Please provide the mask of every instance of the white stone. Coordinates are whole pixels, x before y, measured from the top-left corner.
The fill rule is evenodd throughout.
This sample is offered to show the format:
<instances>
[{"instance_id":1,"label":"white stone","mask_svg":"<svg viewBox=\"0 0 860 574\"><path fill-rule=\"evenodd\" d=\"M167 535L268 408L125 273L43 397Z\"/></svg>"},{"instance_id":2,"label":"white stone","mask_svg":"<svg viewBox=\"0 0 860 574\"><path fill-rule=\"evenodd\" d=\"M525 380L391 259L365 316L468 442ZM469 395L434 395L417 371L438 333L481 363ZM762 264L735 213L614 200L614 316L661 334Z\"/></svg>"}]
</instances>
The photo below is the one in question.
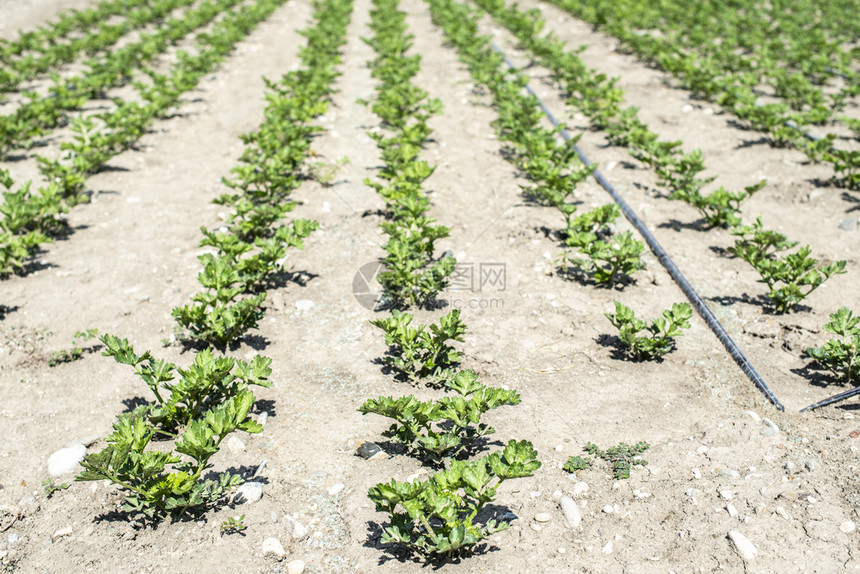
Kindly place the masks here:
<instances>
[{"instance_id":1,"label":"white stone","mask_svg":"<svg viewBox=\"0 0 860 574\"><path fill-rule=\"evenodd\" d=\"M269 416L267 411L263 411L258 417L257 421L261 426L265 426L268 416Z\"/></svg>"},{"instance_id":2,"label":"white stone","mask_svg":"<svg viewBox=\"0 0 860 574\"><path fill-rule=\"evenodd\" d=\"M726 506L726 510L730 516L730 517L734 518L738 518L739 514L736 508L730 503L729 502Z\"/></svg>"},{"instance_id":3,"label":"white stone","mask_svg":"<svg viewBox=\"0 0 860 574\"><path fill-rule=\"evenodd\" d=\"M246 482L239 487L234 497L234 501L240 504L245 504L257 502L263 497L263 484L258 482Z\"/></svg>"},{"instance_id":4,"label":"white stone","mask_svg":"<svg viewBox=\"0 0 860 574\"><path fill-rule=\"evenodd\" d=\"M702 445L698 447L696 452L700 454L706 454L708 451L709 450L707 446L706 445Z\"/></svg>"},{"instance_id":5,"label":"white stone","mask_svg":"<svg viewBox=\"0 0 860 574\"><path fill-rule=\"evenodd\" d=\"M50 539L54 542L60 538L71 535L73 531L71 526L66 526L66 527L56 530Z\"/></svg>"},{"instance_id":6,"label":"white stone","mask_svg":"<svg viewBox=\"0 0 860 574\"><path fill-rule=\"evenodd\" d=\"M540 512L535 515L534 517L534 521L543 523L548 522L552 519L550 513L546 512Z\"/></svg>"},{"instance_id":7,"label":"white stone","mask_svg":"<svg viewBox=\"0 0 860 574\"><path fill-rule=\"evenodd\" d=\"M262 546L263 555L272 555L279 559L285 557L286 552L278 539L272 537L264 540Z\"/></svg>"},{"instance_id":8,"label":"white stone","mask_svg":"<svg viewBox=\"0 0 860 574\"><path fill-rule=\"evenodd\" d=\"M613 506L611 505L605 505L602 510L605 513L610 514L614 512Z\"/></svg>"},{"instance_id":9,"label":"white stone","mask_svg":"<svg viewBox=\"0 0 860 574\"><path fill-rule=\"evenodd\" d=\"M842 523L839 528L842 532L847 534L855 531L856 527L855 523L849 520Z\"/></svg>"},{"instance_id":10,"label":"white stone","mask_svg":"<svg viewBox=\"0 0 860 574\"><path fill-rule=\"evenodd\" d=\"M563 496L559 501L559 505L568 524L572 528L576 528L581 524L582 518L579 507L575 501L567 496Z\"/></svg>"},{"instance_id":11,"label":"white stone","mask_svg":"<svg viewBox=\"0 0 860 574\"><path fill-rule=\"evenodd\" d=\"M613 543L614 542L610 541L602 548L602 552L606 554L611 554L613 551Z\"/></svg>"},{"instance_id":12,"label":"white stone","mask_svg":"<svg viewBox=\"0 0 860 574\"><path fill-rule=\"evenodd\" d=\"M283 520L287 531L293 540L301 541L309 535L309 530L297 520L290 516L285 516Z\"/></svg>"},{"instance_id":13,"label":"white stone","mask_svg":"<svg viewBox=\"0 0 860 574\"><path fill-rule=\"evenodd\" d=\"M234 454L244 452L246 449L244 442L236 436L231 436L227 441L226 446L229 451Z\"/></svg>"},{"instance_id":14,"label":"white stone","mask_svg":"<svg viewBox=\"0 0 860 574\"><path fill-rule=\"evenodd\" d=\"M753 411L749 410L751 411L746 411L746 415L750 417L753 421L757 422L761 422L761 419L758 414Z\"/></svg>"},{"instance_id":15,"label":"white stone","mask_svg":"<svg viewBox=\"0 0 860 574\"><path fill-rule=\"evenodd\" d=\"M316 305L313 301L305 299L295 301L295 305L296 309L300 312L307 311L311 309Z\"/></svg>"},{"instance_id":16,"label":"white stone","mask_svg":"<svg viewBox=\"0 0 860 574\"><path fill-rule=\"evenodd\" d=\"M584 482L579 482L574 485L573 492L575 497L582 497L587 493L589 489L589 485Z\"/></svg>"},{"instance_id":17,"label":"white stone","mask_svg":"<svg viewBox=\"0 0 860 574\"><path fill-rule=\"evenodd\" d=\"M719 493L721 497L725 500L729 501L733 498L733 494L732 491L726 490L721 490Z\"/></svg>"},{"instance_id":18,"label":"white stone","mask_svg":"<svg viewBox=\"0 0 860 574\"><path fill-rule=\"evenodd\" d=\"M731 530L728 535L735 548L744 561L751 561L757 556L758 551L751 541L745 536L737 531Z\"/></svg>"},{"instance_id":19,"label":"white stone","mask_svg":"<svg viewBox=\"0 0 860 574\"><path fill-rule=\"evenodd\" d=\"M79 468L79 462L85 457L87 449L83 444L78 444L70 447L61 449L53 453L48 460L48 468L49 474L53 477L57 477L73 473Z\"/></svg>"},{"instance_id":20,"label":"white stone","mask_svg":"<svg viewBox=\"0 0 860 574\"><path fill-rule=\"evenodd\" d=\"M328 493L331 496L335 496L344 490L346 484L339 482L333 485L329 488Z\"/></svg>"},{"instance_id":21,"label":"white stone","mask_svg":"<svg viewBox=\"0 0 860 574\"><path fill-rule=\"evenodd\" d=\"M305 569L305 565L304 561L300 560L293 560L286 565L286 572L289 574L302 574Z\"/></svg>"}]
</instances>

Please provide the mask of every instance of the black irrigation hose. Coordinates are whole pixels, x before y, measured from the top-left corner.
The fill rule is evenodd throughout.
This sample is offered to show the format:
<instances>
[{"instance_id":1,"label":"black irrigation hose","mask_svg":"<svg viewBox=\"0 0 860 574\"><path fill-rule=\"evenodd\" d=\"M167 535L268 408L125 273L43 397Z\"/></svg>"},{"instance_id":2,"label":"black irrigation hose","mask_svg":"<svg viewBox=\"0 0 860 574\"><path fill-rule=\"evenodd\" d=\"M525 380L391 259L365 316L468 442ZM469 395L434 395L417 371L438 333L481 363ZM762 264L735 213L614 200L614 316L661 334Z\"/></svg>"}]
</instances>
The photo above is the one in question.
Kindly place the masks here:
<instances>
[{"instance_id":1,"label":"black irrigation hose","mask_svg":"<svg viewBox=\"0 0 860 574\"><path fill-rule=\"evenodd\" d=\"M856 395L860 394L860 386L858 386L846 391L844 391L801 409L800 413L809 410L811 410L837 402L850 398Z\"/></svg>"},{"instance_id":2,"label":"black irrigation hose","mask_svg":"<svg viewBox=\"0 0 860 574\"><path fill-rule=\"evenodd\" d=\"M700 297L653 235L626 202L600 172L595 168L593 175L597 181L612 197L622 210L625 216L644 238L652 251L658 258L723 345L738 365L755 385L779 411L785 411L784 407L733 340ZM561 126L554 116L528 84L524 87L538 102L542 110L555 127ZM573 146L583 164L593 165L579 147ZM512 69L517 69L514 65L497 45L493 44L493 48L502 55L506 64ZM567 131L561 128L560 134L566 142L571 139Z\"/></svg>"}]
</instances>

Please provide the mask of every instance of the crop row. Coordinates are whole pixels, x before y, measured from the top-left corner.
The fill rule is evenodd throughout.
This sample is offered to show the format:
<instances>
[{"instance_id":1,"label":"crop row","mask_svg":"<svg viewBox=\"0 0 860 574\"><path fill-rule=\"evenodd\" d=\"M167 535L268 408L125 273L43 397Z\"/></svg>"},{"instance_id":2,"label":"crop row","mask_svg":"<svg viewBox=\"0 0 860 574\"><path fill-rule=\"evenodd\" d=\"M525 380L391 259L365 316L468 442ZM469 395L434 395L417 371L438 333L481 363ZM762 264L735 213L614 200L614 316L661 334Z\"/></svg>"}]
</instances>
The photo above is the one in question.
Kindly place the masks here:
<instances>
[{"instance_id":1,"label":"crop row","mask_svg":"<svg viewBox=\"0 0 860 574\"><path fill-rule=\"evenodd\" d=\"M246 316L242 301L254 301L252 315L259 319L266 287L273 285L288 247L302 247L302 240L316 225L301 219L284 226L279 223L294 205L287 198L301 180L310 140L320 129L312 124L313 119L327 110L346 29L353 6L349 0L322 0L316 3L311 27L303 31L308 43L300 50L301 68L269 83L264 121L257 131L241 136L247 147L227 184L240 191L217 200L233 208L227 231L211 232L202 227L204 238L200 245L216 247L217 252L199 257L204 268L197 277L206 290L192 298L192 305L173 309L177 322L191 331L181 339L185 346L198 349L191 366L183 370L146 352L138 356L127 340L104 334L105 353L119 363L130 365L153 393L154 401L118 417L104 450L86 456L82 463L85 469L75 480L107 480L123 489L125 512L154 520L180 515L192 508L200 512L220 503L244 478L227 470L210 479L203 476L224 438L236 430L259 434L263 429L259 422L249 417L255 398L250 386L271 387L271 359L257 354L249 363L211 352L210 346L222 351L253 325L248 321L232 324L233 318ZM173 450L152 449L151 440L174 440ZM263 217L248 216L251 211Z\"/></svg>"},{"instance_id":2,"label":"crop row","mask_svg":"<svg viewBox=\"0 0 860 574\"><path fill-rule=\"evenodd\" d=\"M105 21L97 21L95 30L87 32L84 36L64 42L56 42L51 39L37 51L30 49L26 54L14 59L7 58L0 70L0 92L12 92L23 82L34 79L47 72L73 61L81 54L93 56L107 49L132 30L154 23L159 23L173 10L193 4L197 0L159 0L151 5L143 0L139 0L135 3L129 3L126 10L130 10L119 23L110 24Z\"/></svg>"},{"instance_id":3,"label":"crop row","mask_svg":"<svg viewBox=\"0 0 860 574\"><path fill-rule=\"evenodd\" d=\"M47 98L35 92L26 92L24 103L11 114L0 117L0 157L7 155L10 150L27 145L33 138L45 135L66 120L69 112L81 109L91 98L106 97L107 90L125 85L131 78L134 72L196 30L208 25L225 12L239 4L242 0L215 0L206 2L182 15L170 19L154 32L142 35L138 41L91 60L88 70L72 78L65 80L55 76ZM153 70L144 68L143 72L156 81L158 74ZM207 35L199 35L198 40L205 44Z\"/></svg>"},{"instance_id":4,"label":"crop row","mask_svg":"<svg viewBox=\"0 0 860 574\"><path fill-rule=\"evenodd\" d=\"M150 71L151 84L135 83L143 103L115 98L116 107L113 111L93 116L76 118L72 123L73 141L62 144L63 157L53 160L37 157L40 172L48 181L35 192L30 191L31 181L26 182L13 191L14 184L7 170L0 171L0 184L7 189L0 211L0 274L23 273L42 244L67 231L64 216L69 208L86 201L86 180L114 156L133 146L156 119L166 117L171 108L227 55L232 48L260 22L271 14L284 0L259 0L255 4L226 16L209 34L200 37L196 54L181 52L177 63L165 75ZM220 0L221 4L211 4L206 10L216 13L237 0Z\"/></svg>"},{"instance_id":5,"label":"crop row","mask_svg":"<svg viewBox=\"0 0 860 574\"><path fill-rule=\"evenodd\" d=\"M628 9L631 18L609 18L618 9L617 3L595 0L586 10L585 3L563 0L550 0L561 8L606 30L646 61L678 77L684 87L701 97L719 104L745 122L750 129L767 134L771 145L780 147L793 146L803 151L815 162L825 161L831 164L838 176L835 183L854 189L860 188L860 151L834 148L838 136L832 132L819 139L807 139L806 132L809 125L823 125L835 119L851 99L860 93L857 73L838 62L821 62L809 73L838 74L844 77L841 86L828 102L823 90L801 72L787 73L780 63L763 57L746 63L735 72L729 60L738 60L733 54L734 47L730 43L719 53L726 56L721 60L714 54L702 56L687 51L678 44L677 34L654 35L640 33L634 25L636 9ZM778 97L785 101L761 103L759 84L767 79L771 81ZM848 118L840 118L860 136L860 122ZM804 59L815 61L809 47L804 43Z\"/></svg>"}]
</instances>

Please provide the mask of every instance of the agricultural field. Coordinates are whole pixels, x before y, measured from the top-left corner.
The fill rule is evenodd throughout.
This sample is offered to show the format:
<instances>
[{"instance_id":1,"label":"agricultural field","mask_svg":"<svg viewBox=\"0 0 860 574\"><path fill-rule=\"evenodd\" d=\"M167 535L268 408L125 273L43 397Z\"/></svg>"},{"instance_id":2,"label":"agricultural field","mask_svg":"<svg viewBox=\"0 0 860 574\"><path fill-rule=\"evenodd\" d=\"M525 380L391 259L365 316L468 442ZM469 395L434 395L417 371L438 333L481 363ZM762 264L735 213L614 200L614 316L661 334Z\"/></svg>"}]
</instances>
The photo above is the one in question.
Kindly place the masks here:
<instances>
[{"instance_id":1,"label":"agricultural field","mask_svg":"<svg viewBox=\"0 0 860 574\"><path fill-rule=\"evenodd\" d=\"M601 0L0 0L0 572L148 572L373 573L377 572L802 573L860 572L860 290L856 289L860 248L860 2L702 1Z\"/></svg>"}]
</instances>

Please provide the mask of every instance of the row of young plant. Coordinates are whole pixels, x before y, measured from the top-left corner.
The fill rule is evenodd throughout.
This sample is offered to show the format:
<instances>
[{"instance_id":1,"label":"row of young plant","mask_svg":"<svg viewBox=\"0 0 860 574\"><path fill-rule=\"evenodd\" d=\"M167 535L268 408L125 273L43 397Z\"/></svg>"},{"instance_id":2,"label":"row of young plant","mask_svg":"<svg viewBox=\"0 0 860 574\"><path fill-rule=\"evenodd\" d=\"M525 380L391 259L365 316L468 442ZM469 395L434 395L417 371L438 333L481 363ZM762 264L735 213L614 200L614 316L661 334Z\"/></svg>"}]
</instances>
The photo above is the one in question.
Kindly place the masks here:
<instances>
[{"instance_id":1,"label":"row of young plant","mask_svg":"<svg viewBox=\"0 0 860 574\"><path fill-rule=\"evenodd\" d=\"M308 42L300 51L301 68L285 75L279 83L269 82L264 121L258 130L242 137L247 147L227 184L238 191L219 200L234 207L227 232L211 233L203 227L204 239L200 245L217 247L218 253L200 256L205 269L197 276L207 290L193 297L192 305L174 309L174 316L181 325L188 310L201 309L200 330L192 328L184 343L199 349L191 365L185 370L154 356L148 351L139 356L127 340L104 334L105 355L112 356L118 363L130 365L153 393L155 401L118 417L106 448L83 459L84 471L75 480L107 480L121 487L125 496L124 511L155 520L178 516L191 509L202 511L225 500L226 495L244 479L231 471L205 474L213 465L211 461L225 437L237 430L259 434L263 427L248 415L255 401L251 386L271 387L271 359L258 355L248 362L213 353L209 346L226 352L224 343L237 340L244 331L224 325L235 314L243 314L231 301L240 296L264 298L264 287L280 269L287 247L301 247L301 239L315 224L300 220L282 226L283 215L294 205L286 197L300 183L310 140L320 129L312 124L314 118L326 111L352 8L351 0L320 0L314 3L313 24L303 32ZM247 203L266 215L265 221L244 217L250 212L241 208ZM151 441L174 440L173 449L153 448ZM258 318L263 313L259 307L254 312ZM243 225L254 219L253 228Z\"/></svg>"},{"instance_id":2,"label":"row of young plant","mask_svg":"<svg viewBox=\"0 0 860 574\"><path fill-rule=\"evenodd\" d=\"M741 71L732 71L712 55L702 57L676 45L676 35L644 34L630 25L627 18L608 17L618 9L617 3L596 0L586 7L584 2L568 0L550 0L553 4L607 31L644 60L676 76L685 88L691 90L698 96L718 104L745 122L750 129L766 134L771 144L778 147L793 146L803 151L815 162L824 161L832 165L837 176L834 182L852 189L860 189L860 150L836 149L836 133L829 133L820 139L810 140L806 135L809 125L824 125L834 120L852 98L860 94L860 83L856 72L840 68L838 63L819 67L819 73L826 69L845 77L838 92L827 102L823 92L799 73L788 73L777 63L765 59L749 62ZM757 89L763 77L771 78L779 97L788 101L760 104ZM841 116L841 121L854 130L856 137L860 138L860 121ZM626 14L631 17L637 12L632 7Z\"/></svg>"},{"instance_id":3,"label":"row of young plant","mask_svg":"<svg viewBox=\"0 0 860 574\"><path fill-rule=\"evenodd\" d=\"M180 52L178 61L165 75L149 69L150 82L134 82L142 102L114 98L116 107L113 111L77 118L72 123L73 141L61 144L62 157L52 160L37 156L40 172L48 182L33 192L30 180L16 187L7 169L0 171L0 184L6 189L0 209L0 276L5 277L13 273L24 273L42 245L68 232L65 215L71 207L87 201L86 182L88 177L98 172L108 160L133 146L157 118L165 118L184 93L190 90L226 56L233 47L285 0L258 0L255 4L226 16L209 34L200 37L196 53ZM223 0L222 8L237 0Z\"/></svg>"},{"instance_id":4,"label":"row of young plant","mask_svg":"<svg viewBox=\"0 0 860 574\"><path fill-rule=\"evenodd\" d=\"M728 228L738 238L729 252L750 264L769 288L768 296L778 314L790 311L830 277L845 272L845 260L822 265L812 257L810 246L804 246L792 253L784 253L798 245L782 234L764 228L760 217L751 225L743 225L740 215L740 207L750 196L765 187L764 181L745 187L743 191L731 191L721 187L707 195L702 193L703 188L715 179L699 177L706 168L701 150L683 153L680 141L663 142L638 117L638 109L631 107L621 111L623 92L610 80L588 68L572 51L567 51L565 43L551 35L540 35L545 23L537 10L522 12L515 7L506 7L504 0L476 0L478 4L512 32L541 65L547 67L569 95L567 101L589 115L593 127L605 130L610 143L627 147L632 156L653 168L661 180L660 184L669 190L671 199L682 200L697 209L707 226ZM569 212L573 207L565 201L567 197L538 189L545 199L560 210L571 223Z\"/></svg>"},{"instance_id":5,"label":"row of young plant","mask_svg":"<svg viewBox=\"0 0 860 574\"><path fill-rule=\"evenodd\" d=\"M71 10L60 14L57 21L43 25L32 31L20 31L17 38L12 40L0 39L0 64L7 65L11 64L14 60L27 54L48 52L51 48L65 38L77 32L85 31L113 17L126 13L129 8L135 8L145 3L145 0L104 0L94 7L81 10Z\"/></svg>"},{"instance_id":6,"label":"row of young plant","mask_svg":"<svg viewBox=\"0 0 860 574\"><path fill-rule=\"evenodd\" d=\"M462 340L466 328L457 309L441 317L439 323L411 327L413 315L402 309L432 307L437 295L445 288L456 261L451 257L434 258L434 241L448 235L448 228L437 226L425 215L430 207L422 186L434 169L419 155L431 132L426 121L441 110L440 103L410 81L420 69L421 56L407 54L413 44L398 0L374 0L370 26L375 35L366 41L377 53L370 65L373 77L379 81L371 108L380 119L382 129L373 133L385 164L378 174L381 181L366 180L386 202L385 219L380 226L389 237L383 272L378 275L387 305L394 308L391 316L371 322L384 331L389 354L381 360L396 378L417 386L426 385L452 392L436 400L422 401L413 395L368 399L358 410L394 419L391 427L382 435L404 446L407 452L438 471L426 480L407 482L393 480L373 486L368 493L377 508L390 516L381 538L382 543L401 545L430 559L446 559L466 552L488 537L510 525L478 515L496 497L499 486L508 479L530 476L541 466L530 442L510 440L502 451L468 460L484 448L484 438L495 430L480 420L484 413L501 406L520 404L517 391L484 386L472 370L458 370L461 355L448 343Z\"/></svg>"},{"instance_id":7,"label":"row of young plant","mask_svg":"<svg viewBox=\"0 0 860 574\"><path fill-rule=\"evenodd\" d=\"M72 62L81 54L92 57L106 50L131 31L152 24L159 25L164 18L176 9L193 4L197 0L157 0L151 3L144 0L137 0L127 3L126 12L120 21L114 24L100 18L94 22L94 29L88 29L85 35L72 38L65 42L61 42L50 39L37 50L30 49L13 59L0 45L0 60L3 64L0 68L0 92L10 92L15 90L24 82L35 79L49 71L58 69L64 64Z\"/></svg>"},{"instance_id":8,"label":"row of young plant","mask_svg":"<svg viewBox=\"0 0 860 574\"><path fill-rule=\"evenodd\" d=\"M68 120L69 113L81 109L93 98L107 98L108 90L126 85L137 71L155 77L159 74L145 65L192 33L209 25L226 12L240 4L244 0L207 0L191 10L170 19L153 32L144 34L135 42L105 53L91 59L87 70L69 79L64 79L54 73L47 97L34 91L22 93L24 100L14 112L0 117L0 157L6 157L11 150L31 145L34 139L48 134L54 129ZM197 40L205 45L209 35L200 33Z\"/></svg>"}]
</instances>

